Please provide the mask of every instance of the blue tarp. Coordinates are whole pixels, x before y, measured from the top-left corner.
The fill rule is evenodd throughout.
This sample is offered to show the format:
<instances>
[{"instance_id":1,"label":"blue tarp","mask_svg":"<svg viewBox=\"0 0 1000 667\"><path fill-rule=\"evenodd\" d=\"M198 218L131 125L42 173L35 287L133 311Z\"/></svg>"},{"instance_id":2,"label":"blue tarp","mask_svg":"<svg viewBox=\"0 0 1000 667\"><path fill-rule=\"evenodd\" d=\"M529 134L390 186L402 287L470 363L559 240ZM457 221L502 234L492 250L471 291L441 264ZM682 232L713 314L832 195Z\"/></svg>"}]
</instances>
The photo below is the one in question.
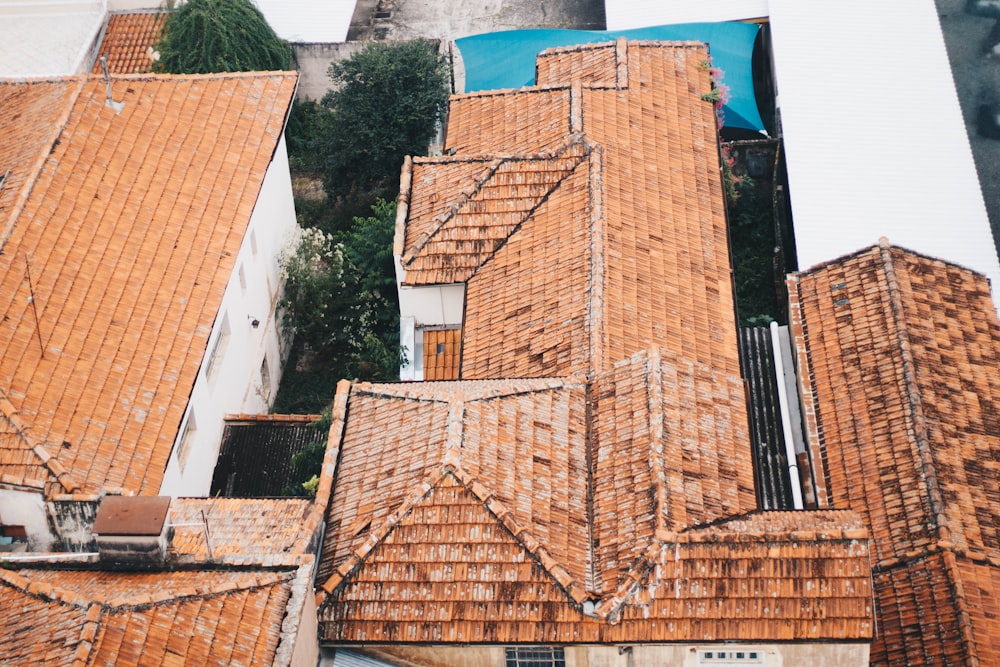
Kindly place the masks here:
<instances>
[{"instance_id":1,"label":"blue tarp","mask_svg":"<svg viewBox=\"0 0 1000 667\"><path fill-rule=\"evenodd\" d=\"M534 84L535 58L538 52L552 47L611 41L623 36L631 40L674 41L699 41L709 44L713 66L723 72L722 82L729 88L729 99L723 108L725 127L764 130L754 97L752 70L752 53L759 25L727 22L723 23L693 23L651 27L620 31L594 31L539 29L496 32L456 39L466 70L465 92L521 87Z\"/></svg>"}]
</instances>

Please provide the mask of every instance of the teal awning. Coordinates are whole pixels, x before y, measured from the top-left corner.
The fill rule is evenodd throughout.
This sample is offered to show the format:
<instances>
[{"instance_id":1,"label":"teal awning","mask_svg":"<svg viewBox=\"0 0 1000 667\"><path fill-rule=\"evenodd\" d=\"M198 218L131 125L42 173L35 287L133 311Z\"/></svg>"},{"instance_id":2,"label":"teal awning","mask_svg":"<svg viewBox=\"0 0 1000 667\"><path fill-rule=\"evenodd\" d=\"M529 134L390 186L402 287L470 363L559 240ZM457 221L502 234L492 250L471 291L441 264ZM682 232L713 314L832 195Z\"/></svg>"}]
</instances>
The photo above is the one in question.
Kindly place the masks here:
<instances>
[{"instance_id":1,"label":"teal awning","mask_svg":"<svg viewBox=\"0 0 1000 667\"><path fill-rule=\"evenodd\" d=\"M763 131L763 127L754 96L752 69L752 52L760 26L753 24L727 22L678 24L619 31L594 31L539 29L506 31L471 36L456 40L466 69L466 92L511 88L534 85L535 59L538 52L552 47L613 41L623 36L631 40L670 41L699 41L709 45L713 66L723 72L722 83L729 87L729 99L723 108L725 126Z\"/></svg>"}]
</instances>

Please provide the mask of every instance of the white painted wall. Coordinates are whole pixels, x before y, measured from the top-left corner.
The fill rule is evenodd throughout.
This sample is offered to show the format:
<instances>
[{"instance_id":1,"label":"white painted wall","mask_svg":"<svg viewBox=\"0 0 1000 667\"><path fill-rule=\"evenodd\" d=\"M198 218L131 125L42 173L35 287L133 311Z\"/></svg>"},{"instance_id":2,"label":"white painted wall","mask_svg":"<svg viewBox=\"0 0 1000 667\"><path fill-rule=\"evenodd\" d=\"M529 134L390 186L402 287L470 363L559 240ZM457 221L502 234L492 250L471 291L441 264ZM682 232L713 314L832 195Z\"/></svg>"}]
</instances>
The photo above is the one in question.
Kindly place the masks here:
<instances>
[{"instance_id":1,"label":"white painted wall","mask_svg":"<svg viewBox=\"0 0 1000 667\"><path fill-rule=\"evenodd\" d=\"M400 367L400 381L418 381L423 379L422 336L422 328L430 326L462 326L464 314L465 284L455 284L420 287L408 287L401 284L405 277L405 272L397 255L396 260L397 283L400 307L400 343L404 348L407 362Z\"/></svg>"},{"instance_id":2,"label":"white painted wall","mask_svg":"<svg viewBox=\"0 0 1000 667\"><path fill-rule=\"evenodd\" d=\"M696 22L712 22L742 20L766 17L768 13L768 0L672 0L668 3L661 0L606 0L605 5L607 30L622 30L652 26Z\"/></svg>"},{"instance_id":3,"label":"white painted wall","mask_svg":"<svg viewBox=\"0 0 1000 667\"><path fill-rule=\"evenodd\" d=\"M265 178L212 331L200 370L160 488L160 495L181 496L206 496L209 491L221 441L225 415L232 413L266 413L273 402L287 353L280 336L274 312L282 282L278 258L282 249L296 228L295 214L285 144L282 138ZM224 352L212 361L212 354L222 336L226 319L230 333ZM196 427L188 443L181 445L192 419ZM269 370L267 384L262 381L261 366L266 357ZM181 449L185 451L183 464L178 455Z\"/></svg>"},{"instance_id":4,"label":"white painted wall","mask_svg":"<svg viewBox=\"0 0 1000 667\"><path fill-rule=\"evenodd\" d=\"M807 665L811 667L867 667L869 660L869 645L865 643L804 643L766 644L713 643L665 645L603 646L569 646L564 648L565 667L630 667L668 665L676 667L696 667L712 665L716 667L789 667ZM406 664L433 667L477 667L481 665L504 665L505 650L503 646L473 646L360 647L353 649L386 660L389 665L405 659ZM709 650L757 652L759 661L711 662L699 659Z\"/></svg>"},{"instance_id":5,"label":"white painted wall","mask_svg":"<svg viewBox=\"0 0 1000 667\"><path fill-rule=\"evenodd\" d=\"M19 525L24 526L28 537L28 548L32 551L52 551L55 538L49 531L46 511L41 491L26 491L0 488L0 523L7 525Z\"/></svg>"}]
</instances>

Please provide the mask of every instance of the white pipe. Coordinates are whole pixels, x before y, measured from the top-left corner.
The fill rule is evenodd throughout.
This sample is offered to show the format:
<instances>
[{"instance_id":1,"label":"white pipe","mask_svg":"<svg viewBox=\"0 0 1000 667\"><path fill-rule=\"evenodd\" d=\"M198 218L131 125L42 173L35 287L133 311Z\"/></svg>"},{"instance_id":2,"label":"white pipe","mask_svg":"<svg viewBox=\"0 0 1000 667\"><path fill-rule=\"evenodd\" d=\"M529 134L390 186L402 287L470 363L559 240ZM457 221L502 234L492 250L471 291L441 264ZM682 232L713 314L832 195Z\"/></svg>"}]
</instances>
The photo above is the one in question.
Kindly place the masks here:
<instances>
[{"instance_id":1,"label":"white pipe","mask_svg":"<svg viewBox=\"0 0 1000 667\"><path fill-rule=\"evenodd\" d=\"M794 509L803 509L803 502L792 429L788 399L784 375L784 370L778 324L771 321L770 328L772 347L772 355L774 360L776 380L786 455Z\"/></svg>"},{"instance_id":2,"label":"white pipe","mask_svg":"<svg viewBox=\"0 0 1000 667\"><path fill-rule=\"evenodd\" d=\"M0 562L9 561L38 561L57 560L80 559L99 556L99 552L81 552L79 553L46 553L28 554L0 555Z\"/></svg>"}]
</instances>

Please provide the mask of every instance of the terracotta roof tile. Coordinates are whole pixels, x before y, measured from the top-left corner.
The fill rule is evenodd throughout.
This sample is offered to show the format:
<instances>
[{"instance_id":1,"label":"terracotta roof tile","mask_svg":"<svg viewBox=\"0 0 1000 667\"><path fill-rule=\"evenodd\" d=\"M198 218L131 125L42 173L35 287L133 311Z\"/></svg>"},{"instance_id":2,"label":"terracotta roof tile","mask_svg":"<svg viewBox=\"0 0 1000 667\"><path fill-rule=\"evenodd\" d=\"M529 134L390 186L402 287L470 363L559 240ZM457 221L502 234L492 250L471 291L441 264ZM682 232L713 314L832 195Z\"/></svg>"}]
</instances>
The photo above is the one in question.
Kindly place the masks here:
<instances>
[{"instance_id":1,"label":"terracotta roof tile","mask_svg":"<svg viewBox=\"0 0 1000 667\"><path fill-rule=\"evenodd\" d=\"M653 345L736 376L739 370L727 231L718 161L715 111L701 96L711 89L702 45L621 42L545 52L538 66L571 87L496 91L452 98L446 138L454 157L413 162L410 177L404 176L404 229L398 234L406 284L466 283L466 310L462 349L462 379L596 372ZM540 156L533 164L553 164L572 149L584 151L572 173L551 172L558 185L546 192L505 183L455 186L455 164L496 165L502 155ZM440 195L456 205L433 207L426 202ZM618 88L603 87L602 66ZM438 227L425 220L437 215Z\"/></svg>"},{"instance_id":2,"label":"terracotta roof tile","mask_svg":"<svg viewBox=\"0 0 1000 667\"><path fill-rule=\"evenodd\" d=\"M458 379L460 363L462 329L451 329L437 330L425 329L423 333L423 364L425 381L444 380L453 380Z\"/></svg>"},{"instance_id":3,"label":"terracotta roof tile","mask_svg":"<svg viewBox=\"0 0 1000 667\"><path fill-rule=\"evenodd\" d=\"M880 561L896 558L944 540L963 550L1000 556L1000 468L989 464L1000 457L1000 374L1000 324L984 276L896 248L881 245L797 277L791 284L798 294L802 325L806 332L812 398L822 430L819 440L829 466L830 490L834 504L854 507L868 515Z\"/></svg>"},{"instance_id":4,"label":"terracotta roof tile","mask_svg":"<svg viewBox=\"0 0 1000 667\"><path fill-rule=\"evenodd\" d=\"M642 554L648 549L658 530L677 531L750 511L756 507L749 444L741 380L698 365L674 360L655 352L636 355L596 378L592 386L594 455L594 525L598 562L610 588L617 588Z\"/></svg>"},{"instance_id":5,"label":"terracotta roof tile","mask_svg":"<svg viewBox=\"0 0 1000 667\"><path fill-rule=\"evenodd\" d=\"M587 643L805 639L867 641L873 632L868 534L853 512L749 513L755 506L743 387L741 383L713 107L700 98L709 89L704 46L618 43L557 52L539 68L571 76L571 87L504 91L453 98L447 136L448 158L412 161L404 171L395 249L412 267L439 230L454 225L422 270L449 282L467 271L460 381L340 387L330 451L339 457L318 576L322 642ZM530 184L504 182L482 211L474 207L489 180L474 169L500 169L510 155L538 157L520 179L576 149L582 159ZM488 220L458 220L463 206ZM504 207L527 215L514 225ZM620 89L598 89L612 80Z\"/></svg>"},{"instance_id":6,"label":"terracotta roof tile","mask_svg":"<svg viewBox=\"0 0 1000 667\"><path fill-rule=\"evenodd\" d=\"M523 381L483 383L421 383L417 385L359 385L350 390L349 411L342 442L337 483L328 513L324 552L317 579L323 581L372 541L391 530L398 521L403 507L422 507L421 500L443 473L457 476L480 496L480 503L510 515L511 524L526 532L523 536L543 547L582 584L587 563L584 529L586 525L586 462L584 456L585 404L582 384L557 380Z\"/></svg>"},{"instance_id":7,"label":"terracotta roof tile","mask_svg":"<svg viewBox=\"0 0 1000 667\"><path fill-rule=\"evenodd\" d=\"M983 603L1000 595L1000 466L1000 424L997 420L1000 396L1000 325L986 278L971 271L883 244L851 255L791 278L793 327L801 345L800 361L811 418L814 458L823 458L829 495L835 504L855 509L864 516L873 536L877 593L885 634L873 650L874 663L936 664L976 658L984 665L996 660L1000 630Z\"/></svg>"},{"instance_id":8,"label":"terracotta roof tile","mask_svg":"<svg viewBox=\"0 0 1000 667\"><path fill-rule=\"evenodd\" d=\"M276 554L294 555L306 553L307 547L314 537L304 525L306 517L314 506L310 498L177 498L170 503L171 523L200 523L207 520L212 557L218 558L229 555ZM172 547L180 554L205 557L209 555L204 529L200 526L175 526Z\"/></svg>"},{"instance_id":9,"label":"terracotta roof tile","mask_svg":"<svg viewBox=\"0 0 1000 667\"><path fill-rule=\"evenodd\" d=\"M160 40L166 16L165 12L147 11L145 12L113 13L108 17L102 41L97 50L97 58L91 71L95 74L102 73L100 58L106 55L109 72L114 74L151 73L154 62L151 56L154 47Z\"/></svg>"},{"instance_id":10,"label":"terracotta roof tile","mask_svg":"<svg viewBox=\"0 0 1000 667\"><path fill-rule=\"evenodd\" d=\"M535 210L585 158L584 148L575 143L552 159L520 159L510 158L494 161L485 176L473 186L471 192L464 192L430 223L418 217L424 209L431 215L438 210L431 202L423 203L431 197L422 191L414 198L417 206L410 209L409 217L414 223L412 229L408 224L402 261L406 270L406 285L465 283L508 239ZM425 169L417 169L412 182L418 186ZM454 176L455 169L447 169L439 175L445 178ZM424 166L418 161L414 161L414 168Z\"/></svg>"},{"instance_id":11,"label":"terracotta roof tile","mask_svg":"<svg viewBox=\"0 0 1000 667\"><path fill-rule=\"evenodd\" d=\"M285 615L300 613L311 568L305 567L272 571L200 570L144 573L45 569L0 570L0 598L6 608L16 604L24 613L6 614L5 641L0 657L22 664L110 665L121 664L200 664L217 663L239 665L272 664L290 640L280 629Z\"/></svg>"},{"instance_id":12,"label":"terracotta roof tile","mask_svg":"<svg viewBox=\"0 0 1000 667\"><path fill-rule=\"evenodd\" d=\"M34 141L46 156L28 177L31 193L7 236L0 262L0 307L5 323L0 329L0 388L26 427L27 442L48 447L50 472L65 469L56 492L114 487L156 493L227 281L266 170L280 135L295 84L295 74L276 73L169 77L133 76L114 80L114 96L126 104L119 115L105 105L105 86L99 78L59 81L60 91L34 88L39 84L0 83L0 98L49 100L46 105L64 104L61 132L55 144L36 131ZM40 119L22 113L21 124L50 123L58 113ZM20 474L0 459L0 475ZM35 477L46 475L40 462ZM9 151L6 132L1 151Z\"/></svg>"}]
</instances>

